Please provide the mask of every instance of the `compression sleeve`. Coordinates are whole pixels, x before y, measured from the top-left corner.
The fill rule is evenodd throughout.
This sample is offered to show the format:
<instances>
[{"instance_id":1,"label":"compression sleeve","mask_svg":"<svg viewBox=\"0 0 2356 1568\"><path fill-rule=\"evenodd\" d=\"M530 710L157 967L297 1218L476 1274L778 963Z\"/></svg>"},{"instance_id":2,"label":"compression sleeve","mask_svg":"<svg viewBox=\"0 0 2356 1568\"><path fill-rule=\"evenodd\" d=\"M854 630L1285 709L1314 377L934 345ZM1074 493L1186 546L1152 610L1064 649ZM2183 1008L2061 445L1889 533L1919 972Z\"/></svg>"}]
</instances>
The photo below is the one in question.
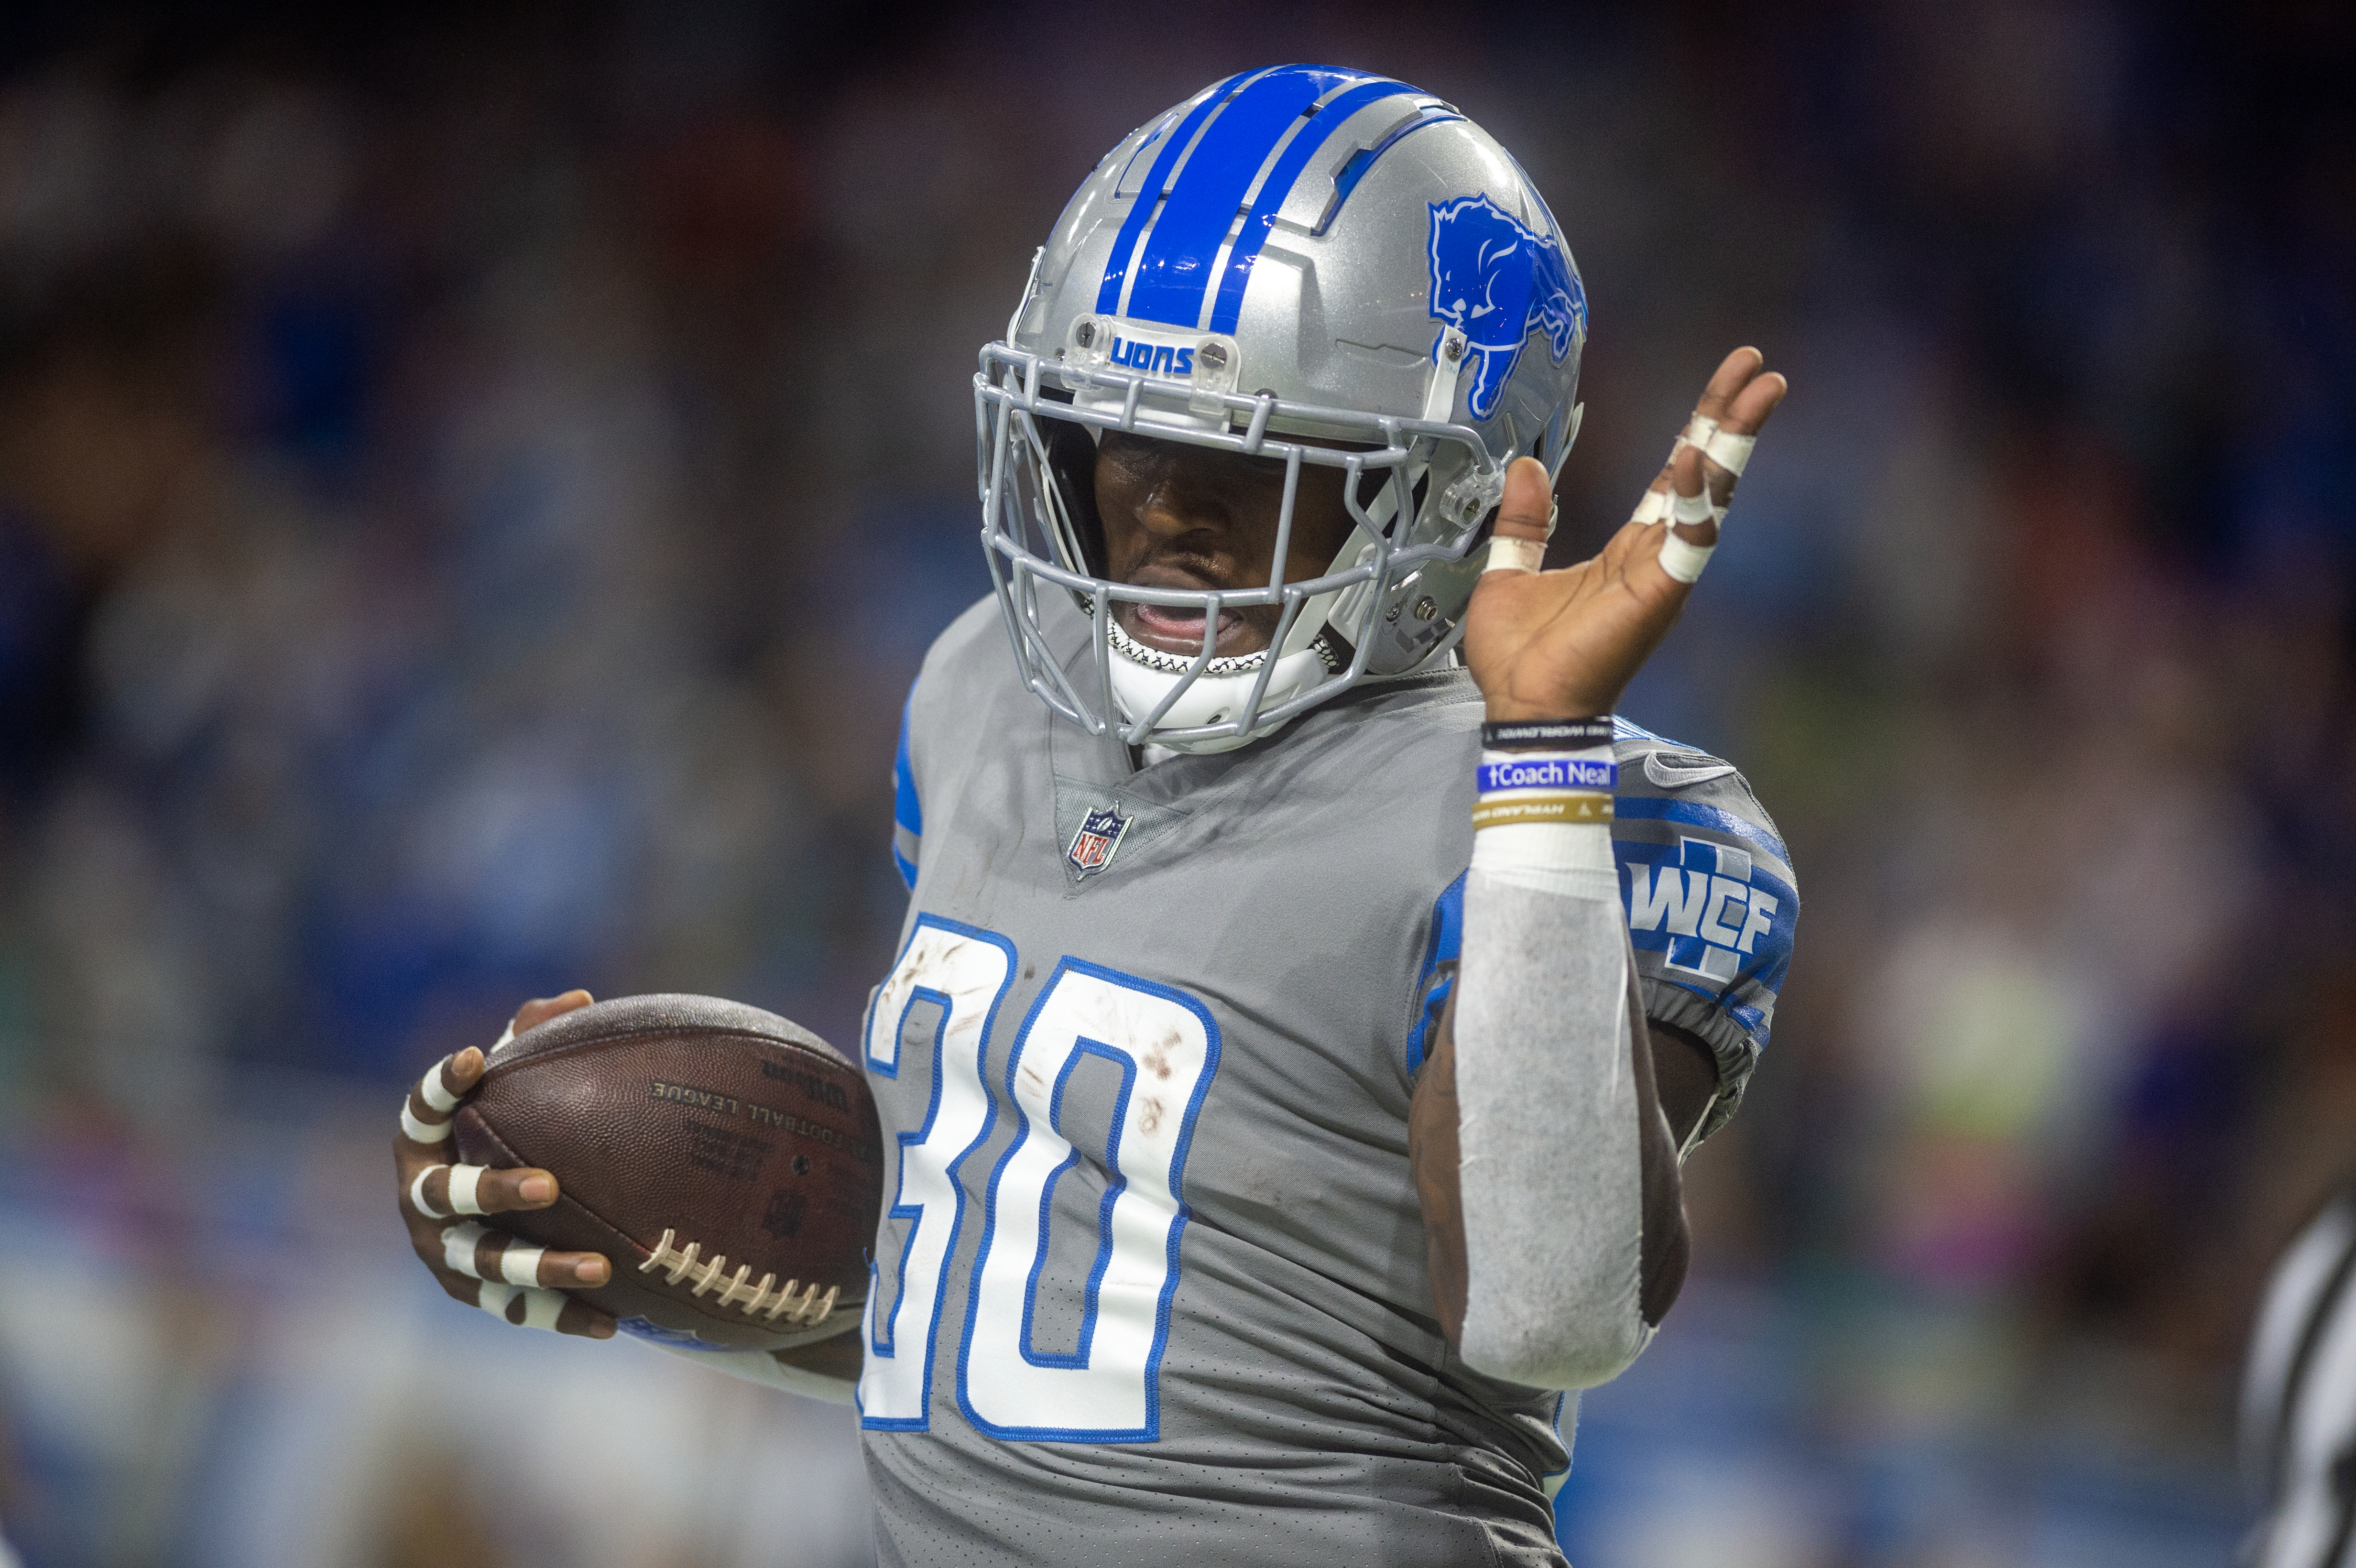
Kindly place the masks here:
<instances>
[{"instance_id":1,"label":"compression sleeve","mask_svg":"<svg viewBox=\"0 0 2356 1568\"><path fill-rule=\"evenodd\" d=\"M1479 832L1464 895L1464 937L1453 1020L1461 1157L1460 1189L1468 1276L1461 1354L1472 1370L1527 1385L1560 1389L1589 1387L1615 1376L1643 1350L1664 1307L1648 1300L1648 1276L1661 1275L1659 1239L1673 1229L1680 1239L1675 1152L1655 1096L1648 1043L1631 1025L1632 964L1607 834L1596 827L1543 824Z\"/></svg>"},{"instance_id":2,"label":"compression sleeve","mask_svg":"<svg viewBox=\"0 0 2356 1568\"><path fill-rule=\"evenodd\" d=\"M836 1404L850 1405L854 1403L855 1383L783 1364L761 1350L699 1350L655 1343L655 1347L690 1362L731 1376Z\"/></svg>"}]
</instances>

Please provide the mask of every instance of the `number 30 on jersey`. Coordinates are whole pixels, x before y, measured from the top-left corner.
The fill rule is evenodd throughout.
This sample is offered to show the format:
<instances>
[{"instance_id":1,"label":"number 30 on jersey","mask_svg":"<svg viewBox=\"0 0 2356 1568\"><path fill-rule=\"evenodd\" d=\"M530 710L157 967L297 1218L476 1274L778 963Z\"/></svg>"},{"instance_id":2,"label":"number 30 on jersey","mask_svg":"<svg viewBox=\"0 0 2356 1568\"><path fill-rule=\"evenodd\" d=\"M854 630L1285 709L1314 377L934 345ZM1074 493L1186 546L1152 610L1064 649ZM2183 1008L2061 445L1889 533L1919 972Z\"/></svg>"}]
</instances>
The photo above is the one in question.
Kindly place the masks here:
<instances>
[{"instance_id":1,"label":"number 30 on jersey","mask_svg":"<svg viewBox=\"0 0 2356 1568\"><path fill-rule=\"evenodd\" d=\"M899 1179L886 1220L906 1227L892 1299L871 1287L863 1326L867 1349L858 1393L863 1425L874 1430L926 1430L944 1303L959 1236L970 1220L961 1167L991 1140L1001 1114L1012 1115L1018 1131L989 1174L955 1369L958 1408L976 1428L999 1438L1111 1443L1153 1441L1159 1435L1158 1378L1186 1218L1182 1179L1195 1120L1218 1061L1219 1030L1203 1004L1181 992L1071 958L1063 959L1032 1006L1000 1069L1002 1096L986 1087L991 1027L1019 961L1012 944L997 933L921 914L906 948L870 1008L862 1050L871 1072L898 1078L911 1009L926 1002L938 1011L930 1043L931 1100L921 1127L899 1133ZM1033 1347L1033 1304L1041 1286L1056 1182L1081 1159L1062 1125L1063 1089L1086 1058L1102 1058L1119 1076L1096 1238L1075 1350L1042 1351Z\"/></svg>"}]
</instances>

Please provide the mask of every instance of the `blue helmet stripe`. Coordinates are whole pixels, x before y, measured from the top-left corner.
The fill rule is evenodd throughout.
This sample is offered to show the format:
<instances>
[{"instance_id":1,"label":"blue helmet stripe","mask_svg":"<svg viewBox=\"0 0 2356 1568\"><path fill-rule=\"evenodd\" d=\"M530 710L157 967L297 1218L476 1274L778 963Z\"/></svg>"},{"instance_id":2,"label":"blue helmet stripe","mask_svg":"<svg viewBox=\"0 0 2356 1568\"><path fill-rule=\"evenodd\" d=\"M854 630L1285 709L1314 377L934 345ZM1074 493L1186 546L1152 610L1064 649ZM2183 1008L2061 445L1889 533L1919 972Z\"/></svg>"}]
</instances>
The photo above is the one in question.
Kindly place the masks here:
<instances>
[{"instance_id":1,"label":"blue helmet stripe","mask_svg":"<svg viewBox=\"0 0 2356 1568\"><path fill-rule=\"evenodd\" d=\"M1231 333L1237 325L1245 290L1254 262L1274 224L1277 213L1310 159L1342 124L1366 105L1386 98L1419 91L1397 80L1374 80L1343 93L1322 106L1312 122L1291 138L1265 179L1230 252L1208 326L1216 333Z\"/></svg>"},{"instance_id":2,"label":"blue helmet stripe","mask_svg":"<svg viewBox=\"0 0 2356 1568\"><path fill-rule=\"evenodd\" d=\"M1138 258L1125 316L1194 329L1204 316L1216 256L1243 208L1247 192L1268 162L1270 149L1290 124L1327 92L1365 80L1362 74L1317 67L1291 67L1269 72L1246 86L1210 124L1171 190Z\"/></svg>"},{"instance_id":3,"label":"blue helmet stripe","mask_svg":"<svg viewBox=\"0 0 2356 1568\"><path fill-rule=\"evenodd\" d=\"M1166 141L1144 185L1140 187L1108 256L1097 305L1098 313L1116 314L1134 249L1147 224L1158 208L1160 198L1180 160L1200 126L1226 101L1234 88L1252 73L1243 72L1226 80L1204 97Z\"/></svg>"}]
</instances>

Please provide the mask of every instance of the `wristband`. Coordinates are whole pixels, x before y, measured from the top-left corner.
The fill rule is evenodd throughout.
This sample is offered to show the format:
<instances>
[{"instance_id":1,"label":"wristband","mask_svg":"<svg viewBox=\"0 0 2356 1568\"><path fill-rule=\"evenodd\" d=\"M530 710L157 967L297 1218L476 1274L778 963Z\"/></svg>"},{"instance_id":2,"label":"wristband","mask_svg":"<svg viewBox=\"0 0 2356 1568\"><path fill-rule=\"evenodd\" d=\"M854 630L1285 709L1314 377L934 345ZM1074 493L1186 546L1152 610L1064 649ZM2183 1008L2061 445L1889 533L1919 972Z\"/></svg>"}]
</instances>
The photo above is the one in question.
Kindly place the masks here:
<instances>
[{"instance_id":1,"label":"wristband","mask_svg":"<svg viewBox=\"0 0 2356 1568\"><path fill-rule=\"evenodd\" d=\"M1613 820L1614 797L1609 793L1584 791L1534 791L1515 793L1483 800L1472 807L1472 819L1474 829L1537 824L1584 825L1607 825Z\"/></svg>"},{"instance_id":2,"label":"wristband","mask_svg":"<svg viewBox=\"0 0 2356 1568\"><path fill-rule=\"evenodd\" d=\"M1482 743L1484 748L1609 746L1614 740L1612 719L1609 715L1566 720L1539 720L1484 721L1482 727Z\"/></svg>"},{"instance_id":3,"label":"wristband","mask_svg":"<svg viewBox=\"0 0 2356 1568\"><path fill-rule=\"evenodd\" d=\"M1476 790L1484 795L1500 790L1561 789L1611 792L1616 789L1617 765L1606 756L1567 752L1500 752L1485 757L1476 769Z\"/></svg>"}]
</instances>

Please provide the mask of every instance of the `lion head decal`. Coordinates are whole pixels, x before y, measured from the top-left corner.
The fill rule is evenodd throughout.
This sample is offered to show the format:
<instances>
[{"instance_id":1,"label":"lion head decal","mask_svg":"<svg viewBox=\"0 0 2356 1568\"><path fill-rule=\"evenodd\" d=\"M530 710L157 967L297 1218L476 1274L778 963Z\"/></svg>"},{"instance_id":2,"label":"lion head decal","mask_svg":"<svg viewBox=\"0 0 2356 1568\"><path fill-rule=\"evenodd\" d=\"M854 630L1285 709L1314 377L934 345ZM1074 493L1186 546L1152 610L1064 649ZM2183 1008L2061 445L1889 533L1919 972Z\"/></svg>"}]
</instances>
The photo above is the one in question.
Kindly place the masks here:
<instances>
[{"instance_id":1,"label":"lion head decal","mask_svg":"<svg viewBox=\"0 0 2356 1568\"><path fill-rule=\"evenodd\" d=\"M1475 419L1489 418L1532 330L1544 329L1555 361L1559 364L1586 327L1586 301L1557 239L1534 233L1484 194L1430 205L1430 315L1466 335L1474 365L1467 405Z\"/></svg>"}]
</instances>

